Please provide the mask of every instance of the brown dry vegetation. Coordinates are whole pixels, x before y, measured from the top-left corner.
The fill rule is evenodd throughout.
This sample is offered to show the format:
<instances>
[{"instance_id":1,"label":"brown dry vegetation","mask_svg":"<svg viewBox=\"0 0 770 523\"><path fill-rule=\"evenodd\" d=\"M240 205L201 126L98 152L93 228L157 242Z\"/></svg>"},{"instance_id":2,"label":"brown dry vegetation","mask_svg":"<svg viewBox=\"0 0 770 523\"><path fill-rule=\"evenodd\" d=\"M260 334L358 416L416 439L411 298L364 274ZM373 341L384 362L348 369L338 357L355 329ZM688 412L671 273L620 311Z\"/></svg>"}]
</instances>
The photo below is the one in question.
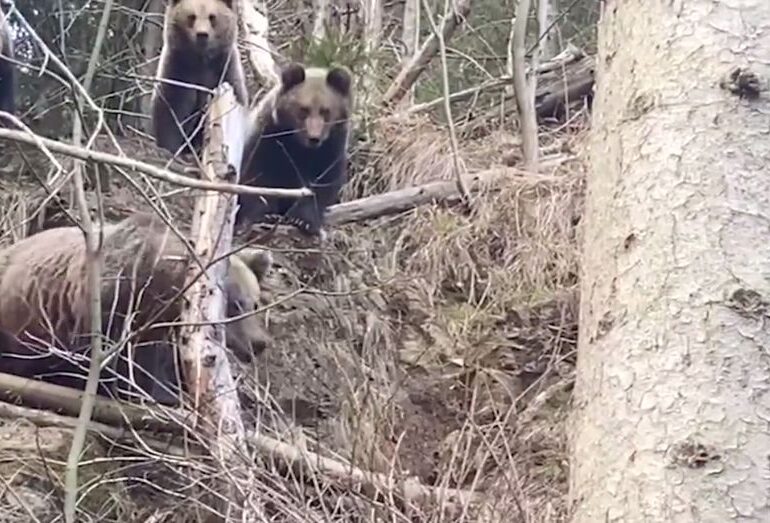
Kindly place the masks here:
<instances>
[{"instance_id":1,"label":"brown dry vegetation","mask_svg":"<svg viewBox=\"0 0 770 523\"><path fill-rule=\"evenodd\" d=\"M576 235L582 205L583 163L580 157L581 132L562 132L546 139L570 144L572 150L558 166L540 175L518 176L495 189L475 194L470 210L427 205L399 215L335 228L324 248L292 235L265 234L262 243L274 250L277 265L267 282L265 319L276 342L254 366L237 366L240 390L250 427L325 455L336 456L395 478L413 474L428 484L480 491L490 504L484 511L464 513L466 521L563 521L566 517L567 466L565 421L570 399L576 337L578 253ZM82 508L99 521L193 521L205 511L189 497L194 480L217 470L204 460L175 459L92 436L82 475ZM0 424L1 479L0 511L4 521L45 521L60 513L63 465L70 439L68 431L37 429L20 418ZM367 154L359 152L355 178L346 190L346 199L440 179L452 179L452 164L447 133L422 119L381 125ZM405 512L393 498L373 502L351 490L313 478L298 478L267 460L258 460L259 484L275 521L440 521L440 506L420 506ZM25 231L19 224L35 210L44 196L31 173L41 174L44 160L25 148L4 174L0 226L4 243ZM495 167L510 148L510 133L495 132L462 143L463 164L472 171ZM103 207L113 220L147 204L128 190L122 177L111 171ZM187 196L168 199L173 215L184 218ZM54 204L43 221L45 226L60 222L63 214Z\"/></svg>"}]
</instances>

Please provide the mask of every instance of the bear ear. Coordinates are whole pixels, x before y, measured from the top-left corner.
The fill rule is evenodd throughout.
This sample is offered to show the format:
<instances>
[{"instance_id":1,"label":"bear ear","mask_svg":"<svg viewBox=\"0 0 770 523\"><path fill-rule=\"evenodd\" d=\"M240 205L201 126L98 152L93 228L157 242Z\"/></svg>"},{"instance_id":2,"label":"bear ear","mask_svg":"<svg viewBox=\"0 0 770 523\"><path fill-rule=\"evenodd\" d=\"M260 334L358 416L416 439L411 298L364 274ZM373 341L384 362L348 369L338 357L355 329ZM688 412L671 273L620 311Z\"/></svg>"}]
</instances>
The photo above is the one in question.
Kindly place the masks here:
<instances>
[{"instance_id":1,"label":"bear ear","mask_svg":"<svg viewBox=\"0 0 770 523\"><path fill-rule=\"evenodd\" d=\"M268 250L253 248L245 248L237 252L237 255L255 275L258 281L262 281L265 276L270 270L273 264L273 260L272 253Z\"/></svg>"},{"instance_id":2,"label":"bear ear","mask_svg":"<svg viewBox=\"0 0 770 523\"><path fill-rule=\"evenodd\" d=\"M348 96L350 95L352 80L350 74L346 69L339 67L334 67L327 72L326 81L329 86L343 96Z\"/></svg>"},{"instance_id":3,"label":"bear ear","mask_svg":"<svg viewBox=\"0 0 770 523\"><path fill-rule=\"evenodd\" d=\"M281 72L281 81L283 90L286 91L300 84L305 81L305 69L303 65L299 63L293 62L283 68Z\"/></svg>"},{"instance_id":4,"label":"bear ear","mask_svg":"<svg viewBox=\"0 0 770 523\"><path fill-rule=\"evenodd\" d=\"M219 0L224 4L228 7L228 8L232 10L233 8L233 0ZM179 0L172 0L175 2L181 1Z\"/></svg>"}]
</instances>

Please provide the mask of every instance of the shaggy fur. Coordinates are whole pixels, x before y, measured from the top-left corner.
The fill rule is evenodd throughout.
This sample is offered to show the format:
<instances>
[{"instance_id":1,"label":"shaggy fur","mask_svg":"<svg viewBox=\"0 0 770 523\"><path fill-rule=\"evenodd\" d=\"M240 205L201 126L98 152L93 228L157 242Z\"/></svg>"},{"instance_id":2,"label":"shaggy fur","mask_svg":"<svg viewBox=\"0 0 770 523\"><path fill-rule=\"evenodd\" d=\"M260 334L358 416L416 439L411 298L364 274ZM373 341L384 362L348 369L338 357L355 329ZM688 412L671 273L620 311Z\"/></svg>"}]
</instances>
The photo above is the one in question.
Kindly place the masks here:
<instances>
[{"instance_id":1,"label":"shaggy fur","mask_svg":"<svg viewBox=\"0 0 770 523\"><path fill-rule=\"evenodd\" d=\"M239 194L240 207L235 221L239 227L268 219L279 218L295 225L304 233L315 235L321 232L327 207L339 201L339 193L347 178L347 153L349 134L349 118L352 107L351 76L342 68L308 68L296 63L284 67L281 72L281 81L254 109L251 116L252 128L245 144L240 183L254 186L278 188L311 188L315 196L299 199L266 198L252 195ZM266 117L268 122L264 129L259 129L255 123Z\"/></svg>"},{"instance_id":2,"label":"shaggy fur","mask_svg":"<svg viewBox=\"0 0 770 523\"><path fill-rule=\"evenodd\" d=\"M143 390L162 404L176 405L180 384L177 371L179 361L170 342L172 328L147 329L153 323L178 321L181 308L179 292L183 288L189 253L180 239L155 215L137 214L116 224L103 226L102 303L104 334L121 353L116 365L103 369L100 393L105 395L117 385L118 396L124 398ZM82 389L87 375L90 322L86 251L83 233L76 227L62 227L40 232L0 251L0 328L7 344L0 349L0 371ZM272 259L267 251L244 249L230 257L226 285L228 317L255 310L260 292L260 280L271 267ZM227 345L242 359L248 360L270 341L255 315L225 324ZM129 346L134 351L133 380L129 379Z\"/></svg>"},{"instance_id":3,"label":"shaggy fur","mask_svg":"<svg viewBox=\"0 0 770 523\"><path fill-rule=\"evenodd\" d=\"M7 112L13 114L15 113L16 75L16 68L14 64L6 58L14 59L15 57L12 35L5 15L0 8L0 111ZM1 120L0 125L4 125Z\"/></svg>"},{"instance_id":4,"label":"shaggy fur","mask_svg":"<svg viewBox=\"0 0 770 523\"><path fill-rule=\"evenodd\" d=\"M247 104L245 79L237 46L237 20L232 0L171 0L166 9L164 23L164 42L160 57L157 78L201 86L213 90L225 80L233 87L236 100L243 105ZM152 101L152 132L157 144L173 153L180 152L187 153L200 151L203 133L201 125L209 96L206 92L178 85L160 82L156 86ZM192 151L186 144L185 136L191 141Z\"/></svg>"}]
</instances>

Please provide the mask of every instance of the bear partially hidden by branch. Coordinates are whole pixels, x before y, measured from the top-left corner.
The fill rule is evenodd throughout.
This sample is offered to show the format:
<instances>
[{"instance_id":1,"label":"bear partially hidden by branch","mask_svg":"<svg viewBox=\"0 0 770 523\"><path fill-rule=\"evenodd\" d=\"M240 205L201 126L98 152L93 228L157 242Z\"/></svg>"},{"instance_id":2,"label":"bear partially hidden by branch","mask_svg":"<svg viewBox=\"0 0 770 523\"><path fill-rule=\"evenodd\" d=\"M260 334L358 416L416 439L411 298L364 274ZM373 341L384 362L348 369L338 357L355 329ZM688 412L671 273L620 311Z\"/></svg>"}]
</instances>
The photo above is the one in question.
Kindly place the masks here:
<instances>
[{"instance_id":1,"label":"bear partially hidden by branch","mask_svg":"<svg viewBox=\"0 0 770 523\"><path fill-rule=\"evenodd\" d=\"M157 145L173 153L200 152L202 143L204 115L210 94L199 87L213 90L225 81L232 86L236 100L242 105L247 105L246 85L237 43L237 20L233 0L169 0L164 16L163 44L156 77L159 81L153 93L152 104L152 131ZM178 83L198 85L199 89L183 86Z\"/></svg>"},{"instance_id":2,"label":"bear partially hidden by branch","mask_svg":"<svg viewBox=\"0 0 770 523\"><path fill-rule=\"evenodd\" d=\"M11 114L15 114L16 74L16 67L13 61L15 57L13 42L13 38L7 18L7 16L0 7L0 110ZM5 124L1 120L0 125Z\"/></svg>"},{"instance_id":3,"label":"bear partially hidden by branch","mask_svg":"<svg viewBox=\"0 0 770 523\"><path fill-rule=\"evenodd\" d=\"M236 224L239 228L256 222L278 220L293 224L306 234L316 235L321 233L327 207L338 202L341 188L347 180L347 152L350 130L349 118L352 110L352 83L350 74L343 68L306 68L301 64L293 63L282 68L279 83L253 109L250 118L252 127L245 143L241 171L240 183L260 187L283 188L310 188L315 195L301 199L287 198L270 198L253 195L240 194ZM267 120L263 129L256 123Z\"/></svg>"},{"instance_id":4,"label":"bear partially hidden by branch","mask_svg":"<svg viewBox=\"0 0 770 523\"><path fill-rule=\"evenodd\" d=\"M138 213L118 223L103 226L101 301L105 353L117 354L112 363L103 366L99 391L103 396L112 393L123 399L143 393L166 405L178 405L180 359L172 344L173 327L151 328L153 324L179 322L186 271L191 255L183 242L157 215ZM0 251L0 343L0 371L28 378L39 378L49 382L83 390L89 366L90 325L87 251L83 233L78 227L62 227L42 231ZM227 316L240 318L226 323L226 344L240 359L248 361L266 347L270 338L253 312L257 308L261 281L273 263L270 253L259 249L244 249L230 256L226 282Z\"/></svg>"}]
</instances>

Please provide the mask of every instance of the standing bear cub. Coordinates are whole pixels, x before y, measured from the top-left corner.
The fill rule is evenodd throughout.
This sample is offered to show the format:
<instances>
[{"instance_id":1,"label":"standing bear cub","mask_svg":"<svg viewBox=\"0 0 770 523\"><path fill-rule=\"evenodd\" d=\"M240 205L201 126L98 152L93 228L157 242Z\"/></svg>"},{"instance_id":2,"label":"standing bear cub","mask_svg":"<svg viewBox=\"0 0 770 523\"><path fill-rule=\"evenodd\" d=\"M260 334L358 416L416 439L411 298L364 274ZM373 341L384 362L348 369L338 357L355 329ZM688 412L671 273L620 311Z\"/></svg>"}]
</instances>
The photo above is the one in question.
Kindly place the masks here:
<instances>
[{"instance_id":1,"label":"standing bear cub","mask_svg":"<svg viewBox=\"0 0 770 523\"><path fill-rule=\"evenodd\" d=\"M157 74L158 83L153 93L152 106L152 132L157 144L173 153L180 149L184 152L200 152L203 130L201 125L209 96L208 92L177 84L181 83L192 84L212 90L225 81L231 85L238 104L247 105L247 97L245 80L237 44L237 19L234 7L234 0L167 0L163 32L163 43ZM192 150L187 144L189 139Z\"/></svg>"},{"instance_id":2,"label":"standing bear cub","mask_svg":"<svg viewBox=\"0 0 770 523\"><path fill-rule=\"evenodd\" d=\"M327 207L339 201L339 193L347 178L347 152L350 128L349 121L352 105L351 76L344 68L312 68L294 63L282 68L279 83L254 108L250 117L252 128L246 139L242 162L240 183L253 186L275 188L311 188L313 195L302 199L264 197L253 195L240 194L236 224L240 227L264 220L282 219L296 226L303 232L310 235L321 234ZM266 121L264 129L260 129L256 122Z\"/></svg>"},{"instance_id":3,"label":"standing bear cub","mask_svg":"<svg viewBox=\"0 0 770 523\"><path fill-rule=\"evenodd\" d=\"M111 390L124 399L142 394L168 405L178 405L180 359L173 345L173 328L168 325L179 320L189 252L182 241L157 215L138 213L120 222L103 226L101 302L105 353L117 356L101 370L99 393L108 396ZM90 336L90 308L87 255L82 231L77 227L61 227L43 231L0 250L0 371L28 378L40 378L48 382L83 390L88 372ZM270 339L254 313L260 293L260 282L273 263L269 251L244 249L230 256L226 280L227 317L236 319L226 323L226 344L240 359L247 360L265 348ZM158 322L166 325L153 328Z\"/></svg>"}]
</instances>

